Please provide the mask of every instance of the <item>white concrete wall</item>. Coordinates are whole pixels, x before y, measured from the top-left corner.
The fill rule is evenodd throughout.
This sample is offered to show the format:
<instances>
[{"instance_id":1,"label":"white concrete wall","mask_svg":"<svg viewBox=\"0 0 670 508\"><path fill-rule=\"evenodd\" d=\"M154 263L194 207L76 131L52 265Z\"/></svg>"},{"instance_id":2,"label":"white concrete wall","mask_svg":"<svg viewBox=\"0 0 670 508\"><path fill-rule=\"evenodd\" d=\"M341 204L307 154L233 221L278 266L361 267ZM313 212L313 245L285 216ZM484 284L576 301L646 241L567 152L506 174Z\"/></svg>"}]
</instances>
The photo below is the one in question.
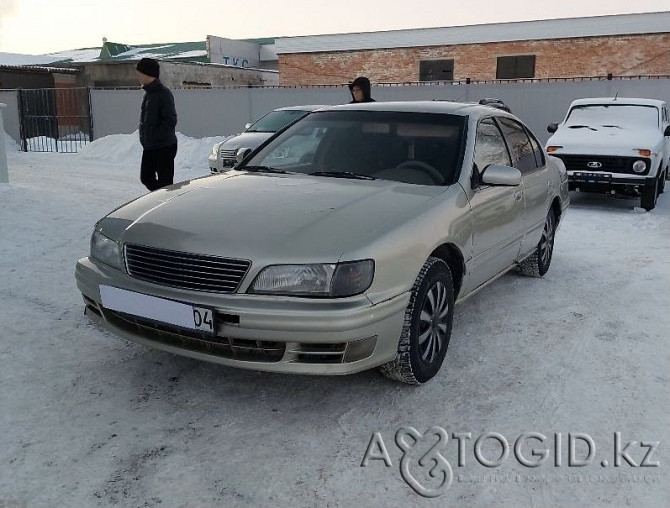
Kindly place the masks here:
<instances>
[{"instance_id":1,"label":"white concrete wall","mask_svg":"<svg viewBox=\"0 0 670 508\"><path fill-rule=\"evenodd\" d=\"M656 79L566 82L546 82L503 84L450 84L415 86L373 86L373 96L379 101L402 100L430 100L435 99L474 102L484 97L496 97L502 99L533 131L544 142L549 137L546 128L548 123L561 121L571 100L584 97L608 96L657 98L670 102L670 78ZM304 104L339 104L351 101L349 91L345 86L327 87L186 89L173 89L178 116L178 131L192 137L220 136L241 132L245 123L253 121L268 111L277 107ZM138 129L140 108L143 92L139 90L98 90L91 91L94 138L117 133L131 133ZM19 138L18 104L16 91L0 91L0 101L9 105L5 110L5 127L8 134L18 142Z\"/></svg>"}]
</instances>

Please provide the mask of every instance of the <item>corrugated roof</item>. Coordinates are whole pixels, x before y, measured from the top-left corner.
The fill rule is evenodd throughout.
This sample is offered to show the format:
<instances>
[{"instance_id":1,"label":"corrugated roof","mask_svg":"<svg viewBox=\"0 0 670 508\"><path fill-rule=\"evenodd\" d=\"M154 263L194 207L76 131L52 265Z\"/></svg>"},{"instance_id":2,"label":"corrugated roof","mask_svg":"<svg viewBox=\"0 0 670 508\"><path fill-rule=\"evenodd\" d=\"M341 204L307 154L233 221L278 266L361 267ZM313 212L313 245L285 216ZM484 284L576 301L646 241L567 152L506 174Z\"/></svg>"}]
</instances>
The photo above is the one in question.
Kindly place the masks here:
<instances>
[{"instance_id":1,"label":"corrugated roof","mask_svg":"<svg viewBox=\"0 0 670 508\"><path fill-rule=\"evenodd\" d=\"M113 61L136 60L147 57L163 60L172 60L207 61L206 45L204 41L199 41L195 42L168 43L160 44L132 45L127 45L115 43L105 42L102 49L99 60L104 61Z\"/></svg>"},{"instance_id":2,"label":"corrugated roof","mask_svg":"<svg viewBox=\"0 0 670 508\"><path fill-rule=\"evenodd\" d=\"M601 36L628 35L650 33L670 33L670 11L662 12L601 16L473 25L438 28L413 29L373 32L276 38L276 54L305 53L409 47L437 46L527 40L538 40Z\"/></svg>"}]
</instances>

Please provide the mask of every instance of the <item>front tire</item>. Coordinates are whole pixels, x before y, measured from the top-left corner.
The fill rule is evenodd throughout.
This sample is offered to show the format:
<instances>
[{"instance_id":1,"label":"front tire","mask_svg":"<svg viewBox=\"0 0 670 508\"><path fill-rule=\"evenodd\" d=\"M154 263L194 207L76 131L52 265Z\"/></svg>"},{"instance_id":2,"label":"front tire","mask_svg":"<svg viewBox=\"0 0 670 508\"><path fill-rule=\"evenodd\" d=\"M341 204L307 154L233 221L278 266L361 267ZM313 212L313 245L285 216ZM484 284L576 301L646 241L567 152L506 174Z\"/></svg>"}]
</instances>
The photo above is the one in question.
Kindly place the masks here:
<instances>
[{"instance_id":1,"label":"front tire","mask_svg":"<svg viewBox=\"0 0 670 508\"><path fill-rule=\"evenodd\" d=\"M654 184L650 186L645 186L642 191L641 200L641 207L648 212L654 209L656 205L659 192L658 193L659 181L657 176L654 180Z\"/></svg>"},{"instance_id":2,"label":"front tire","mask_svg":"<svg viewBox=\"0 0 670 508\"><path fill-rule=\"evenodd\" d=\"M405 311L405 319L399 342L396 358L379 369L387 377L407 384L422 385L437 374L443 362L451 335L454 307L454 293L451 273L447 264L439 258L430 257L423 266L413 286L409 303Z\"/></svg>"},{"instance_id":3,"label":"front tire","mask_svg":"<svg viewBox=\"0 0 670 508\"><path fill-rule=\"evenodd\" d=\"M541 238L532 254L521 262L518 267L520 272L525 275L536 277L541 277L545 275L549 268L553 255L555 233L556 231L556 217L553 209L550 209L547 215Z\"/></svg>"}]
</instances>

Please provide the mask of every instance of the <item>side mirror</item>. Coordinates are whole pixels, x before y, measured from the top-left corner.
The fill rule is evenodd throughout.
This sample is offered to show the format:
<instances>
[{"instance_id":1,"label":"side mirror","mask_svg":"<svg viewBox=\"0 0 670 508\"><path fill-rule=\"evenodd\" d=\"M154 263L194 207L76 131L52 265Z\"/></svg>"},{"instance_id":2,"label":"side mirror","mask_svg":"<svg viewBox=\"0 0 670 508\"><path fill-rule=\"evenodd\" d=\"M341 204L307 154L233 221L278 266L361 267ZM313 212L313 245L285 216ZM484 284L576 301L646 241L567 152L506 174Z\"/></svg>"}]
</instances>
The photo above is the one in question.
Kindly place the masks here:
<instances>
[{"instance_id":1,"label":"side mirror","mask_svg":"<svg viewBox=\"0 0 670 508\"><path fill-rule=\"evenodd\" d=\"M670 137L670 125L668 125L665 130L664 132L664 136L666 137Z\"/></svg>"},{"instance_id":2,"label":"side mirror","mask_svg":"<svg viewBox=\"0 0 670 508\"><path fill-rule=\"evenodd\" d=\"M547 126L547 131L552 134L556 132L558 128L558 124L556 123L552 123Z\"/></svg>"},{"instance_id":3,"label":"side mirror","mask_svg":"<svg viewBox=\"0 0 670 508\"><path fill-rule=\"evenodd\" d=\"M521 184L521 172L517 169L512 167L492 164L485 169L482 174L482 183L489 185L500 186L517 186Z\"/></svg>"},{"instance_id":4,"label":"side mirror","mask_svg":"<svg viewBox=\"0 0 670 508\"><path fill-rule=\"evenodd\" d=\"M239 164L252 152L252 148L241 148L237 150L236 154L236 158L237 164Z\"/></svg>"},{"instance_id":5,"label":"side mirror","mask_svg":"<svg viewBox=\"0 0 670 508\"><path fill-rule=\"evenodd\" d=\"M246 130L253 124L251 123L246 123L244 127L244 130Z\"/></svg>"}]
</instances>

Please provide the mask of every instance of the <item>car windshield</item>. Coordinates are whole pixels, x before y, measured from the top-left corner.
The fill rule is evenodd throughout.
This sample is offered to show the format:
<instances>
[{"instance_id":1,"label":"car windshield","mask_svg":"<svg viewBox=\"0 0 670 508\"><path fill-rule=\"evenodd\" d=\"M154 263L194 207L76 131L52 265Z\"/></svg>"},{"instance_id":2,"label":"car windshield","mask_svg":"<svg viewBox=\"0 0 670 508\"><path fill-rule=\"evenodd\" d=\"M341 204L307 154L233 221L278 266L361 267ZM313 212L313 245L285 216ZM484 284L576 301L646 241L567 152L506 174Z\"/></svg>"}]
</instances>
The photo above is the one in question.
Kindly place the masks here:
<instances>
[{"instance_id":1,"label":"car windshield","mask_svg":"<svg viewBox=\"0 0 670 508\"><path fill-rule=\"evenodd\" d=\"M265 115L258 120L247 129L247 132L275 132L283 128L290 123L307 114L307 111L299 110L284 110L280 111L273 111Z\"/></svg>"},{"instance_id":2,"label":"car windshield","mask_svg":"<svg viewBox=\"0 0 670 508\"><path fill-rule=\"evenodd\" d=\"M381 179L423 185L443 185L452 183L457 179L462 158L461 150L466 117L456 115L402 112L360 111L326 111L314 113L297 122L263 148L247 162L248 166L264 167L320 176L326 178L346 178L360 180Z\"/></svg>"},{"instance_id":3,"label":"car windshield","mask_svg":"<svg viewBox=\"0 0 670 508\"><path fill-rule=\"evenodd\" d=\"M659 119L658 110L655 106L633 105L606 105L583 105L572 107L566 120L566 126L575 128L582 127L589 127L593 128L606 127L624 127L632 124L637 125L658 126Z\"/></svg>"}]
</instances>

